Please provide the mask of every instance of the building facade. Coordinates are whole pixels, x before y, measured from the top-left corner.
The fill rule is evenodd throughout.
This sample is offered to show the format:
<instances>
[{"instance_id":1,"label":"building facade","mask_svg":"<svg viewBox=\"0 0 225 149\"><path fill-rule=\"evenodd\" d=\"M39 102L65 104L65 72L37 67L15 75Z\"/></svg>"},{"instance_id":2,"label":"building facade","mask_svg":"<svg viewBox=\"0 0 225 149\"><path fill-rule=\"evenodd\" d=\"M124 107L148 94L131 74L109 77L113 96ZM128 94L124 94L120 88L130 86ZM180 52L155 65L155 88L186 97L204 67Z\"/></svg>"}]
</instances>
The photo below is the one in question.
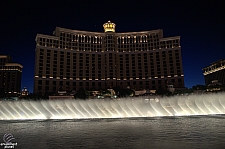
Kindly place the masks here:
<instances>
[{"instance_id":1,"label":"building facade","mask_svg":"<svg viewBox=\"0 0 225 149\"><path fill-rule=\"evenodd\" d=\"M104 89L119 86L125 88L129 87L136 90L147 89L152 89L167 88L167 84L171 84L176 88L184 88L184 78L182 66L180 40L180 36L165 38L163 38L163 30L156 30L137 32L115 33L115 24L109 21L103 25L104 29L104 33L73 30L57 27L54 32L54 36L52 36L37 34L36 39L36 57L34 83L34 93L39 93L43 94L47 92L57 92L59 88L66 90L78 90L79 88L88 89Z\"/></svg>"},{"instance_id":2,"label":"building facade","mask_svg":"<svg viewBox=\"0 0 225 149\"><path fill-rule=\"evenodd\" d=\"M203 67L203 72L206 86L210 85L211 84L219 83L225 85L225 60L218 60L218 61L211 63L211 65L204 68Z\"/></svg>"},{"instance_id":3,"label":"building facade","mask_svg":"<svg viewBox=\"0 0 225 149\"><path fill-rule=\"evenodd\" d=\"M21 64L17 63L13 63L10 56L6 55L0 55L0 90L1 94L5 94L8 96L17 96L20 94L21 80L22 74L22 70L23 66Z\"/></svg>"}]
</instances>

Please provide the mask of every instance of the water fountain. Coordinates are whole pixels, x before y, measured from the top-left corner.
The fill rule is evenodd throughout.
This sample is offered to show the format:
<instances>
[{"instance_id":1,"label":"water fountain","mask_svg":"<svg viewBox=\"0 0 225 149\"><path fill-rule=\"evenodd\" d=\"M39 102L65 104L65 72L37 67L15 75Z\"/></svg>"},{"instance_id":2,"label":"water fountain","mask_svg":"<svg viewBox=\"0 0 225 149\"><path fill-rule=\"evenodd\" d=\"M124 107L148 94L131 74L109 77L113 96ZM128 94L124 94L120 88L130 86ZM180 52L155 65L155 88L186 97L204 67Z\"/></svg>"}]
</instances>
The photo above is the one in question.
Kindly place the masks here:
<instances>
[{"instance_id":1,"label":"water fountain","mask_svg":"<svg viewBox=\"0 0 225 149\"><path fill-rule=\"evenodd\" d=\"M3 120L35 119L78 119L101 118L118 118L141 117L147 117L170 116L179 116L200 115L225 114L225 96L224 92L219 94L214 94L194 95L184 96L162 97L158 98L154 97L144 97L113 99L100 99L78 100L73 99L69 100L53 100L31 101L26 100L12 101L0 101L0 119Z\"/></svg>"}]
</instances>

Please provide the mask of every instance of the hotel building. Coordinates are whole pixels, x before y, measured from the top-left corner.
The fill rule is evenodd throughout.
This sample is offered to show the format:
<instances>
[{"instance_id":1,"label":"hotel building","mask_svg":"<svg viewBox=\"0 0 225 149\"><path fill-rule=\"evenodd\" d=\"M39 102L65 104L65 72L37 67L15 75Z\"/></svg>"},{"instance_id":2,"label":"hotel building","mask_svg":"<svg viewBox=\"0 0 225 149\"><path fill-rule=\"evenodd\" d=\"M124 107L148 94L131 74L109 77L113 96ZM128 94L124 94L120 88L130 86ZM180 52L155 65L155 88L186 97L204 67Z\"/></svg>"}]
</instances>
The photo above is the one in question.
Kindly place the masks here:
<instances>
[{"instance_id":1,"label":"hotel building","mask_svg":"<svg viewBox=\"0 0 225 149\"><path fill-rule=\"evenodd\" d=\"M206 87L207 86L211 84L215 84L217 83L225 85L225 60L218 60L218 61L211 63L211 65L207 67L203 68L203 72L205 80Z\"/></svg>"},{"instance_id":2,"label":"hotel building","mask_svg":"<svg viewBox=\"0 0 225 149\"><path fill-rule=\"evenodd\" d=\"M17 63L13 63L10 56L6 55L0 55L0 87L1 93L3 93L7 95L8 96L18 96L20 93L21 82L22 70L23 66L22 65Z\"/></svg>"},{"instance_id":3,"label":"hotel building","mask_svg":"<svg viewBox=\"0 0 225 149\"><path fill-rule=\"evenodd\" d=\"M103 25L104 29L104 32L93 32L73 30L57 27L56 28L52 36L40 34L37 34L36 39L36 56L35 65L34 88L34 93L39 93L44 94L47 92L57 92L60 88L64 90L79 90L79 88L88 89L104 89L119 86L125 88L129 87L136 90L147 89L166 89L168 85L172 85L176 88L184 88L184 77L182 67L180 36L164 38L162 29L149 31L116 33L115 30L115 24L109 21Z\"/></svg>"}]
</instances>

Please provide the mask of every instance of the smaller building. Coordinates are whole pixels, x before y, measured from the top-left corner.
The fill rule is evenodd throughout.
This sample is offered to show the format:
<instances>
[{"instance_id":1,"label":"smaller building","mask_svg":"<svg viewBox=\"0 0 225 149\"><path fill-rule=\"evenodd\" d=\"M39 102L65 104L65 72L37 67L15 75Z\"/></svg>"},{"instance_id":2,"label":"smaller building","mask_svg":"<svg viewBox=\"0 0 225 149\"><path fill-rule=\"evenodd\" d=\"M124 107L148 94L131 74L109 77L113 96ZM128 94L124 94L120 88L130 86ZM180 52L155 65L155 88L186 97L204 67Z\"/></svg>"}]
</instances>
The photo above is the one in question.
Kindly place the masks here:
<instances>
[{"instance_id":1,"label":"smaller building","mask_svg":"<svg viewBox=\"0 0 225 149\"><path fill-rule=\"evenodd\" d=\"M219 80L213 80L212 83L210 83L207 87L207 92L215 92L224 91L224 87L221 82L220 84L218 81Z\"/></svg>"},{"instance_id":2,"label":"smaller building","mask_svg":"<svg viewBox=\"0 0 225 149\"><path fill-rule=\"evenodd\" d=\"M12 60L10 56L6 55L0 55L0 94L6 96L12 97L13 96L19 96L20 94L21 81L22 71L23 66L21 64L12 62Z\"/></svg>"},{"instance_id":3,"label":"smaller building","mask_svg":"<svg viewBox=\"0 0 225 149\"><path fill-rule=\"evenodd\" d=\"M22 96L28 96L29 94L29 92L25 86L22 90L21 95Z\"/></svg>"},{"instance_id":4,"label":"smaller building","mask_svg":"<svg viewBox=\"0 0 225 149\"><path fill-rule=\"evenodd\" d=\"M203 67L203 72L205 80L206 87L207 86L214 84L212 85L214 85L216 81L217 85L218 83L222 85L225 85L225 60L218 60L218 61L211 63L211 65L204 68Z\"/></svg>"},{"instance_id":5,"label":"smaller building","mask_svg":"<svg viewBox=\"0 0 225 149\"><path fill-rule=\"evenodd\" d=\"M74 97L75 96L71 95L65 91L58 91L57 95L51 96L49 96L49 100L57 100L70 99L74 99Z\"/></svg>"}]
</instances>

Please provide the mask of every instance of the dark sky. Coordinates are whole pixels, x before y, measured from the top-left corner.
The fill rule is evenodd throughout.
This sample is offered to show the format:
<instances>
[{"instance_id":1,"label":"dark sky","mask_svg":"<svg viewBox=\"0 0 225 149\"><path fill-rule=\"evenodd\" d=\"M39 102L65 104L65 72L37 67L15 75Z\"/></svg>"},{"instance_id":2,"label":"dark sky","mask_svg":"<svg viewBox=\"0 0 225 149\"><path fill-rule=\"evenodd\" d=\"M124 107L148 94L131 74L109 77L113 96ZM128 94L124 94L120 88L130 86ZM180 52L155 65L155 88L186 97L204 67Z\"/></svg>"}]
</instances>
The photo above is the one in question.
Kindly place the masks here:
<instances>
[{"instance_id":1,"label":"dark sky","mask_svg":"<svg viewBox=\"0 0 225 149\"><path fill-rule=\"evenodd\" d=\"M208 1L194 0L132 0L128 1L122 0L119 1L109 0L100 1L96 0L64 0L60 2L55 0L35 1L28 1L0 0L0 54L6 54L11 56L15 62L21 63L23 66L22 88L26 86L31 92L33 89L33 85L35 54L35 38L37 33L51 35L55 29L56 26L76 30L92 31L103 32L102 24L110 20L116 24L116 32L142 31L158 29L163 29L164 33L164 37L177 36L181 36L181 45L185 82L185 86L189 88L197 84L204 84L204 77L202 73L202 68L217 60L225 58L225 12L223 0Z\"/></svg>"}]
</instances>

